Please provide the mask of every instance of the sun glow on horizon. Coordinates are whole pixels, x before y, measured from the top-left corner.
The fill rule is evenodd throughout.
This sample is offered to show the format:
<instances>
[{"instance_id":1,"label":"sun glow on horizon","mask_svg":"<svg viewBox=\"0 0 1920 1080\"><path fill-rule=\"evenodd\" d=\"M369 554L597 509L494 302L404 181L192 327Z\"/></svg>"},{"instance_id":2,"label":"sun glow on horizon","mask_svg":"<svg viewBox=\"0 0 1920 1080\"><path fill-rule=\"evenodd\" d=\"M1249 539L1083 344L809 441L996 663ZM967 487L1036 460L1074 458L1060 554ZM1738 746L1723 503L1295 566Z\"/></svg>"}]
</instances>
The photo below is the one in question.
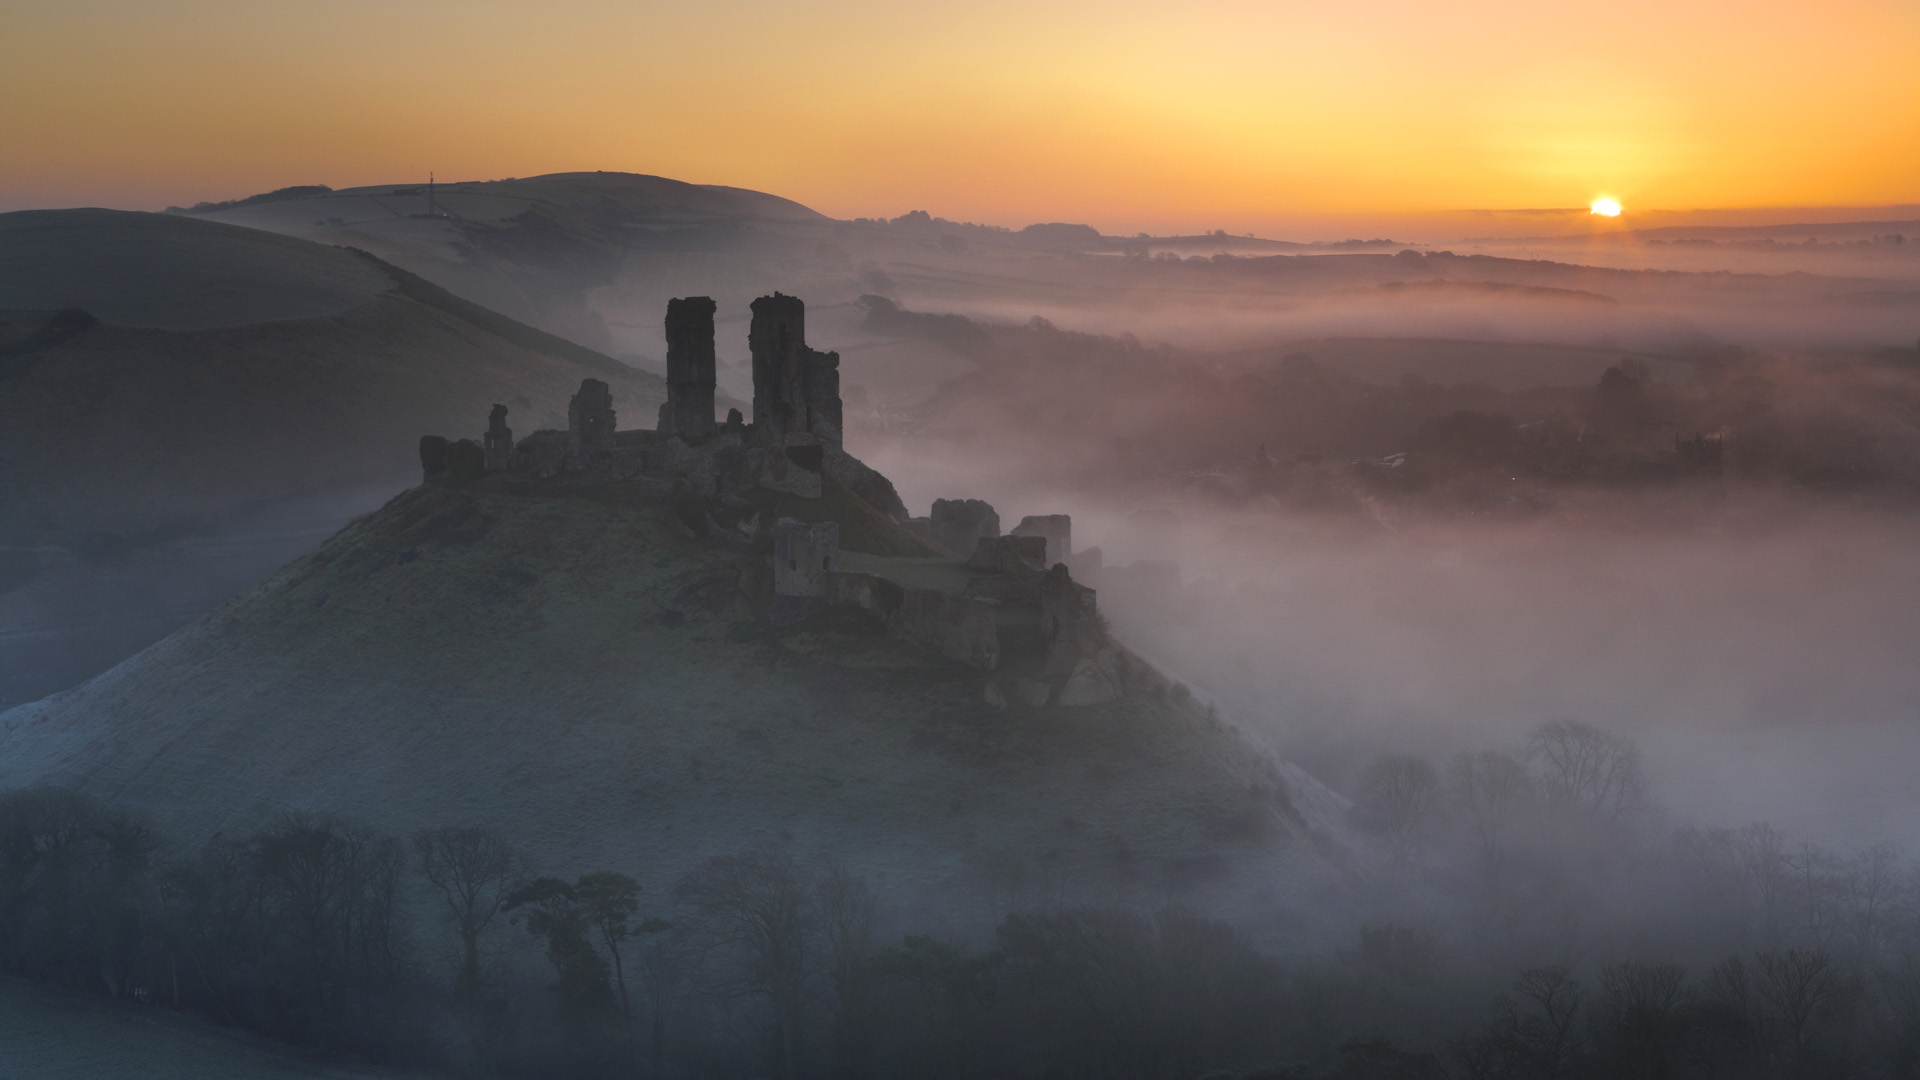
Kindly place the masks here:
<instances>
[{"instance_id":1,"label":"sun glow on horizon","mask_svg":"<svg viewBox=\"0 0 1920 1080\"><path fill-rule=\"evenodd\" d=\"M1621 205L1617 200L1610 198L1601 198L1591 202L1589 214L1609 218L1618 217L1622 211Z\"/></svg>"}]
</instances>

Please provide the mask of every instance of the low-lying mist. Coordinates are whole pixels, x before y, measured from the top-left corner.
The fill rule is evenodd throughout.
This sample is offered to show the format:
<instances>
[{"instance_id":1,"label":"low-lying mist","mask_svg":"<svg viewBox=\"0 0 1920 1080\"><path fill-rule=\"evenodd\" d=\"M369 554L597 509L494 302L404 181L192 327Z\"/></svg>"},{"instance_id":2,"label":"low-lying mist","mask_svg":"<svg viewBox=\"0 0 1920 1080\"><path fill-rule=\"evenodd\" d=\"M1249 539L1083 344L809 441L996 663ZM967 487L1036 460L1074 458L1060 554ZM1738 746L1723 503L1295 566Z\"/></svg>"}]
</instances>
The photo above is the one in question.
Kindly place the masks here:
<instances>
[{"instance_id":1,"label":"low-lying mist","mask_svg":"<svg viewBox=\"0 0 1920 1080\"><path fill-rule=\"evenodd\" d=\"M851 421L863 454L893 479L916 514L935 498L984 497L1009 528L1027 514L1071 513L1075 549L1099 548L1098 561L1076 564L1125 638L1336 789L1350 791L1374 755L1398 751L1443 760L1465 750L1518 748L1541 722L1592 723L1643 747L1652 794L1670 820L1729 824L1768 818L1805 835L1843 844L1913 836L1920 814L1907 774L1920 647L1920 572L1909 555L1920 536L1920 357L1910 349L1713 348L1631 354L1592 349L1516 353L1497 343L1380 340L1365 365L1295 350L1296 343L1222 349L1066 332L1043 322L1017 324L918 314L870 297L864 329L880 342L848 352Z\"/></svg>"}]
</instances>

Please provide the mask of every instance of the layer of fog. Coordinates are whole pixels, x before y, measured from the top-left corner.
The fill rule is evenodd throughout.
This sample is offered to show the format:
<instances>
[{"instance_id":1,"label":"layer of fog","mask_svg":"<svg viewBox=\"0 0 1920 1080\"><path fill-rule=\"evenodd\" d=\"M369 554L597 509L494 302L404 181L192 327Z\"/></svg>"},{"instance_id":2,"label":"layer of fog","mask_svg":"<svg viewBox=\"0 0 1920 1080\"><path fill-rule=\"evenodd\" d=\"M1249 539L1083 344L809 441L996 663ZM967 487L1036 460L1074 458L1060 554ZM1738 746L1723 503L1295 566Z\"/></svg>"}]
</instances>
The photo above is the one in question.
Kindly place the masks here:
<instances>
[{"instance_id":1,"label":"layer of fog","mask_svg":"<svg viewBox=\"0 0 1920 1080\"><path fill-rule=\"evenodd\" d=\"M1225 712L1337 789L1352 791L1366 762L1387 750L1428 755L1439 763L1464 750L1520 750L1529 729L1549 720L1585 722L1635 739L1644 749L1653 796L1672 820L1731 825L1764 818L1804 836L1840 844L1920 838L1920 801L1907 764L1920 749L1913 707L1920 696L1920 516L1876 501L1737 478L1700 488L1552 495L1543 514L1425 516L1380 506L1331 514L1184 494L1175 464L1151 465L1165 434L1129 428L1141 409L1138 387L1106 392L1097 362L1076 356L1072 377L1007 384L1003 405L1053 393L1060 431L1035 430L1031 407L1016 428L994 415L997 374L1054 361L1015 349L971 378L964 397L941 391L974 367L961 350L864 331L857 305L819 319L839 336L812 335L825 347L845 346L845 380L873 399L855 451L893 478L914 514L939 497L989 499L1008 528L1026 514L1072 513L1076 548L1101 547L1107 568L1153 558L1178 560L1182 585L1175 594L1127 595L1138 580L1107 574L1101 604L1130 644L1216 700ZM1293 335L1460 336L1493 340L1639 342L1657 378L1679 386L1711 345L1746 341L1748 382L1804 432L1830 432L1905 475L1915 446L1909 353L1920 322L1904 307L1824 308L1803 294L1771 307L1731 286L1701 301L1670 278L1673 295L1620 307L1413 295L1321 298L1290 309L1226 313L1213 295L1144 294L1130 307L1059 308L1000 294L942 308L1018 324L1035 315L1105 336L1148 324L1166 331L1173 349L1155 362L1152 346L1123 363L1217 364L1217 385L1232 390L1235 370L1271 370ZM1444 387L1462 378L1457 365L1422 365L1422 346L1409 340L1406 369ZM1906 348L1884 360L1807 360L1868 341ZM1575 381L1590 387L1609 360L1602 351L1563 364ZM1165 446L1169 462L1214 438L1203 421ZM1179 379L1169 379L1165 413L1185 423ZM1256 447L1220 446L1224 469ZM1651 432L1647 447L1671 446L1673 432ZM1717 394L1742 384L1722 371ZM1274 343L1248 347L1255 326Z\"/></svg>"}]
</instances>

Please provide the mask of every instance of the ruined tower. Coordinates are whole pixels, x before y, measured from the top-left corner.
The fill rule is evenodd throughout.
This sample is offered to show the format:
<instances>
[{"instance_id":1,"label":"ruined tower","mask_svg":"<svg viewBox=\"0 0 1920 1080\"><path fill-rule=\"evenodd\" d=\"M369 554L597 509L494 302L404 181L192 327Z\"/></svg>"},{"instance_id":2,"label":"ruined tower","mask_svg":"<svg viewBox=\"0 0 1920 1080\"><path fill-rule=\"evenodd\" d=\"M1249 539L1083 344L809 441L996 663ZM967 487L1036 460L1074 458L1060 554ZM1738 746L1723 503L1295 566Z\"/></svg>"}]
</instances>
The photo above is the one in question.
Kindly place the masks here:
<instances>
[{"instance_id":1,"label":"ruined tower","mask_svg":"<svg viewBox=\"0 0 1920 1080\"><path fill-rule=\"evenodd\" d=\"M484 464L486 471L501 471L509 468L514 444L512 430L506 425L507 409L504 405L494 404L490 413L488 429L483 437Z\"/></svg>"},{"instance_id":2,"label":"ruined tower","mask_svg":"<svg viewBox=\"0 0 1920 1080\"><path fill-rule=\"evenodd\" d=\"M666 319L668 400L661 407L658 429L663 435L675 434L692 439L706 438L715 430L716 361L714 319L716 303L709 297L672 298L668 304Z\"/></svg>"},{"instance_id":3,"label":"ruined tower","mask_svg":"<svg viewBox=\"0 0 1920 1080\"><path fill-rule=\"evenodd\" d=\"M572 398L569 407L570 446L574 452L588 452L607 448L612 445L615 428L615 414L612 404L610 388L606 382L588 377L582 381L580 389Z\"/></svg>"},{"instance_id":4,"label":"ruined tower","mask_svg":"<svg viewBox=\"0 0 1920 1080\"><path fill-rule=\"evenodd\" d=\"M749 340L753 369L753 421L757 440L767 444L782 444L790 434L805 433L837 447L841 441L842 408L839 393L839 354L818 352L806 346L804 303L797 298L778 293L753 301Z\"/></svg>"}]
</instances>

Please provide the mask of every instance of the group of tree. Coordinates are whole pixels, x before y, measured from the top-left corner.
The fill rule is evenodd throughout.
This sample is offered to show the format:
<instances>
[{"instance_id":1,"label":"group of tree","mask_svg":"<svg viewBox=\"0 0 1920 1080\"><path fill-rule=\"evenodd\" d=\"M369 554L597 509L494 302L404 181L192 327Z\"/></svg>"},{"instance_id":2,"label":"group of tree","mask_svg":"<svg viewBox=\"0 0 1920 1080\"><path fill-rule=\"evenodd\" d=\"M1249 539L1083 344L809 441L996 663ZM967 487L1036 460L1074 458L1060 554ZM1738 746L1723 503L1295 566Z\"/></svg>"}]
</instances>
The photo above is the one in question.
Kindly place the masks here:
<instances>
[{"instance_id":1,"label":"group of tree","mask_svg":"<svg viewBox=\"0 0 1920 1080\"><path fill-rule=\"evenodd\" d=\"M240 1026L320 1053L471 1076L1093 1078L1164 1080L1283 1078L1920 1077L1920 893L1912 868L1884 846L1843 858L1759 824L1736 830L1665 829L1649 809L1637 749L1596 728L1545 725L1521 751L1466 754L1441 768L1411 755L1385 756L1363 775L1355 822L1378 837L1381 895L1418 896L1422 913L1353 927L1349 947L1278 956L1257 947L1240 927L1181 908L1050 905L1002 912L983 936L887 918L858 877L768 848L711 857L654 892L623 871L533 874L532 859L490 829L447 826L400 840L340 818L287 813L247 837L218 837L191 850L172 844L138 814L52 787L0 793L0 971Z\"/></svg>"}]
</instances>

